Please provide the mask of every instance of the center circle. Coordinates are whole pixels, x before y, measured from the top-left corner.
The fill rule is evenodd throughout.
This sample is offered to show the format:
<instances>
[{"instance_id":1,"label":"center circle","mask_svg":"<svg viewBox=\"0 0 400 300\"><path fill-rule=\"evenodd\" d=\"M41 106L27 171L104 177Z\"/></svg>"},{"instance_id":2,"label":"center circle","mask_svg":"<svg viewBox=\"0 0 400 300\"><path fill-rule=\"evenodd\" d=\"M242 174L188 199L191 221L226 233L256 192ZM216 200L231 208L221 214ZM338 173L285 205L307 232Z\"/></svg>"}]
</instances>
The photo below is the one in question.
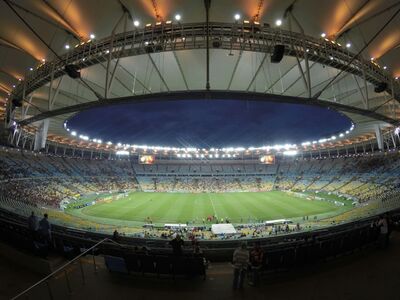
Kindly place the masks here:
<instances>
[{"instance_id":1,"label":"center circle","mask_svg":"<svg viewBox=\"0 0 400 300\"><path fill-rule=\"evenodd\" d=\"M157 146L210 148L215 147L256 147L264 145L301 143L310 140L317 140L321 138L326 138L348 129L352 123L348 117L334 110L310 105L260 101L226 100L221 101L211 100L189 100L120 104L94 108L77 113L66 121L66 127L72 132L90 137L90 139L100 139L105 142Z\"/></svg>"}]
</instances>

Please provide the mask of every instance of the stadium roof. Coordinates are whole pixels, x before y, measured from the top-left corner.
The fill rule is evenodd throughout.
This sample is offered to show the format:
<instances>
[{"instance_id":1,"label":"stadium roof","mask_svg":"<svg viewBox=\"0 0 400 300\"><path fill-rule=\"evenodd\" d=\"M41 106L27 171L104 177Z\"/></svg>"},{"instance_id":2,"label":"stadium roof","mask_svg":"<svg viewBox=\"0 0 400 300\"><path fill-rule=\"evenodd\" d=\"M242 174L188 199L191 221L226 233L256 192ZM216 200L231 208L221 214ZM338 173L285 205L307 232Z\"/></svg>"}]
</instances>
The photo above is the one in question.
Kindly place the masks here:
<instances>
[{"instance_id":1,"label":"stadium roof","mask_svg":"<svg viewBox=\"0 0 400 300\"><path fill-rule=\"evenodd\" d=\"M6 103L13 100L23 104L15 110L14 119L31 132L35 132L45 118L50 117L48 139L66 144L100 148L106 146L72 137L63 127L63 122L77 111L106 103L150 100L156 98L179 98L181 94L194 93L200 97L223 98L223 93L234 93L241 97L253 97L267 100L291 102L318 102L343 112L351 118L356 125L353 134L320 146L333 147L374 138L376 125L386 128L399 120L399 105L396 99L399 92L399 84L396 78L400 75L400 20L399 16L400 2L393 0L296 0L210 0L209 18L211 31L207 31L205 1L195 0L142 0L138 1L118 0L84 0L64 1L60 0L28 1L6 0L0 3L0 88L1 116L6 114ZM272 63L270 59L275 44L285 44L285 55L280 63ZM81 79L74 79L66 74L65 66L75 64L81 71ZM206 93L207 55L205 39L209 33L209 75L210 93ZM373 88L384 82L384 92L376 93Z\"/></svg>"}]
</instances>

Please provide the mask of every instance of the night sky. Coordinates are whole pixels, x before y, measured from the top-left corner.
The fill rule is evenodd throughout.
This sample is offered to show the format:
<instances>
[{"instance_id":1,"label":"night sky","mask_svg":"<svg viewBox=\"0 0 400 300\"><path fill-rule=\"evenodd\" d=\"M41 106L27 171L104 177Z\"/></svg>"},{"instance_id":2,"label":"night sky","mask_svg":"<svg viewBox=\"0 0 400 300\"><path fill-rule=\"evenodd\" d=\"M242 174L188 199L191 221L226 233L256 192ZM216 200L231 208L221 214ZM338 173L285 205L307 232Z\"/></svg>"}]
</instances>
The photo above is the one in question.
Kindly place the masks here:
<instances>
[{"instance_id":1,"label":"night sky","mask_svg":"<svg viewBox=\"0 0 400 300\"><path fill-rule=\"evenodd\" d=\"M103 142L110 141L114 143L161 146L210 148L258 146L291 143L298 143L329 137L333 134L346 130L351 126L351 120L333 110L311 106L279 103L226 100L187 100L181 101L158 102L135 104L127 104L96 108L79 113L68 121L68 127L80 134L87 135L91 138L102 139Z\"/></svg>"}]
</instances>

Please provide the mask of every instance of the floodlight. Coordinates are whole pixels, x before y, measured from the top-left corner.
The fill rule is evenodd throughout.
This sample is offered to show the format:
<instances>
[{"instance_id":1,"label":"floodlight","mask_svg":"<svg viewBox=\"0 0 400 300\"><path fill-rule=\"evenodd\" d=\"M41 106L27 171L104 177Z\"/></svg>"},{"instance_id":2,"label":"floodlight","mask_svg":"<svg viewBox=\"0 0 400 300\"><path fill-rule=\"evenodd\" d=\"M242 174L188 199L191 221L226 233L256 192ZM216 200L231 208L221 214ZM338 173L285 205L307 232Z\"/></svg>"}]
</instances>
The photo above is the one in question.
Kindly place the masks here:
<instances>
[{"instance_id":1,"label":"floodlight","mask_svg":"<svg viewBox=\"0 0 400 300\"><path fill-rule=\"evenodd\" d=\"M181 19L181 15L180 14L176 14L175 17L175 18L176 21L180 21Z\"/></svg>"},{"instance_id":2,"label":"floodlight","mask_svg":"<svg viewBox=\"0 0 400 300\"><path fill-rule=\"evenodd\" d=\"M234 15L234 19L237 20L239 20L241 17L241 15L237 13L237 14Z\"/></svg>"},{"instance_id":3,"label":"floodlight","mask_svg":"<svg viewBox=\"0 0 400 300\"><path fill-rule=\"evenodd\" d=\"M66 48L64 49L68 49L66 50L70 49L69 43L68 45L67 43L64 47Z\"/></svg>"},{"instance_id":4,"label":"floodlight","mask_svg":"<svg viewBox=\"0 0 400 300\"><path fill-rule=\"evenodd\" d=\"M141 23L137 20L136 19L133 23L135 27L138 27L140 24Z\"/></svg>"},{"instance_id":5,"label":"floodlight","mask_svg":"<svg viewBox=\"0 0 400 300\"><path fill-rule=\"evenodd\" d=\"M282 25L282 20L281 19L277 19L275 23L277 25L275 26L279 26L278 27Z\"/></svg>"},{"instance_id":6,"label":"floodlight","mask_svg":"<svg viewBox=\"0 0 400 300\"><path fill-rule=\"evenodd\" d=\"M92 32L90 35L90 39L95 39L95 36Z\"/></svg>"},{"instance_id":7,"label":"floodlight","mask_svg":"<svg viewBox=\"0 0 400 300\"><path fill-rule=\"evenodd\" d=\"M326 33L322 32L324 33L321 33L321 37L324 38L326 37Z\"/></svg>"}]
</instances>

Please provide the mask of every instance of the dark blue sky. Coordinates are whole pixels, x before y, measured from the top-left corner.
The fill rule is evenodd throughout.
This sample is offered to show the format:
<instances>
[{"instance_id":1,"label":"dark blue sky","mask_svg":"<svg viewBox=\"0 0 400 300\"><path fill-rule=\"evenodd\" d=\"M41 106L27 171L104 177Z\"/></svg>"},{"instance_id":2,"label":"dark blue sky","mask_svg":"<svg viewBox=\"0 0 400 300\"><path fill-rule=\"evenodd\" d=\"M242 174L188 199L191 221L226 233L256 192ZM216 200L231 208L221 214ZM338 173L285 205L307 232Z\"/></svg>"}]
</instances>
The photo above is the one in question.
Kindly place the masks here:
<instances>
[{"instance_id":1,"label":"dark blue sky","mask_svg":"<svg viewBox=\"0 0 400 300\"><path fill-rule=\"evenodd\" d=\"M290 143L300 143L305 141L327 137L349 128L351 124L349 119L333 110L311 106L292 104L227 100L189 100L185 101L176 101L118 105L91 109L77 114L68 121L68 127L80 134L87 135L91 138L97 138L115 143L121 142L129 144L181 147L198 147L202 148L240 146L257 146Z\"/></svg>"}]
</instances>

